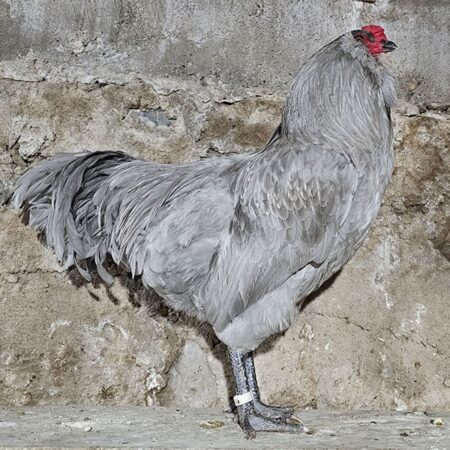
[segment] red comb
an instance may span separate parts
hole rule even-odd
[[[385,37],[385,31],[381,26],[375,25],[366,25],[368,26],[364,26],[360,29],[367,31],[371,33],[376,37]]]

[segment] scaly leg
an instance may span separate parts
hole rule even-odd
[[[234,398],[237,407],[239,424],[248,437],[254,437],[257,431],[290,432],[308,432],[307,428],[297,421],[293,421],[283,418],[272,418],[265,415],[260,415],[255,408],[255,404],[254,395],[250,388],[246,371],[246,363],[245,365],[246,354],[236,352],[229,350],[230,356],[236,387],[236,394]],[[257,378],[251,376],[252,382]],[[255,403],[260,404],[260,402]]]
[[[295,412],[292,408],[268,405],[261,401],[256,375],[253,357],[253,352],[248,353],[244,354],[244,358],[245,370],[247,378],[248,386],[254,397],[253,404],[255,411],[258,415],[272,419],[279,419],[288,421],[290,423],[303,423],[295,414]]]

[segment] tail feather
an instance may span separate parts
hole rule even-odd
[[[46,234],[47,243],[55,252],[59,260],[66,268],[75,265],[84,278],[91,280],[90,271],[82,265],[83,260],[94,261],[98,273],[106,282],[111,283],[112,278],[103,265],[108,254],[114,262],[123,266],[134,275],[143,274],[150,241],[161,219],[170,214],[172,203],[197,186],[201,186],[204,179],[204,165],[196,170],[190,165],[179,166],[158,164],[133,158],[121,152],[96,152],[90,153],[65,154],[44,162],[28,171],[18,180],[13,198],[14,207],[19,208],[25,204],[29,205],[30,225]]]
[[[45,232],[48,245],[54,249],[59,261],[67,267],[75,264],[80,272],[86,279],[90,279],[90,272],[79,265],[81,261],[90,258],[94,259],[99,274],[106,282],[111,282],[112,278],[103,266],[109,246],[109,238],[101,221],[97,206],[93,200],[94,196],[105,192],[108,187],[104,180],[117,170],[120,165],[135,160],[131,156],[118,152],[103,152],[68,154],[59,155],[53,159],[43,162],[27,172],[18,180],[12,199],[15,208],[20,208],[25,204],[29,204],[30,225],[37,230]],[[114,218],[107,218],[111,223]]]

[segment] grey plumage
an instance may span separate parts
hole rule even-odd
[[[15,207],[30,204],[30,224],[46,234],[48,244],[66,267],[76,264],[87,279],[90,273],[81,267],[81,261],[92,258],[100,275],[109,283],[112,279],[102,265],[107,255],[135,275],[141,275],[145,285],[154,288],[170,306],[211,323],[218,337],[236,352],[251,351],[270,335],[285,330],[295,317],[303,299],[343,266],[362,243],[377,213],[392,170],[392,130],[388,109],[395,103],[395,82],[386,69],[348,32],[312,56],[301,69],[290,89],[279,128],[265,148],[253,153],[220,157],[181,165],[164,165],[137,159],[119,152],[65,154],[41,163],[22,176],[17,184],[13,200]]]

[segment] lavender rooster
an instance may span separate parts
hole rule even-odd
[[[379,55],[394,50],[397,46],[387,39],[381,26],[370,25],[343,35],[314,54],[301,68],[289,91],[280,124],[271,140],[262,150],[253,153],[219,157],[180,165],[165,165],[138,159],[117,151],[65,154],[43,162],[19,178],[13,197],[14,207],[29,206],[31,226],[46,234],[47,243],[66,267],[76,265],[83,276],[90,279],[83,260],[94,260],[99,275],[107,282],[113,281],[103,265],[107,256],[136,276],[141,276],[145,286],[154,289],[169,306],[210,323],[218,337],[229,349],[236,387],[235,402],[241,427],[250,435],[258,431],[306,432],[306,428],[291,409],[265,405],[260,399],[252,353],[267,337],[287,329],[295,318],[304,299],[346,264],[364,240],[378,212],[393,166],[392,132],[390,109],[395,103],[395,81],[379,61]]]

